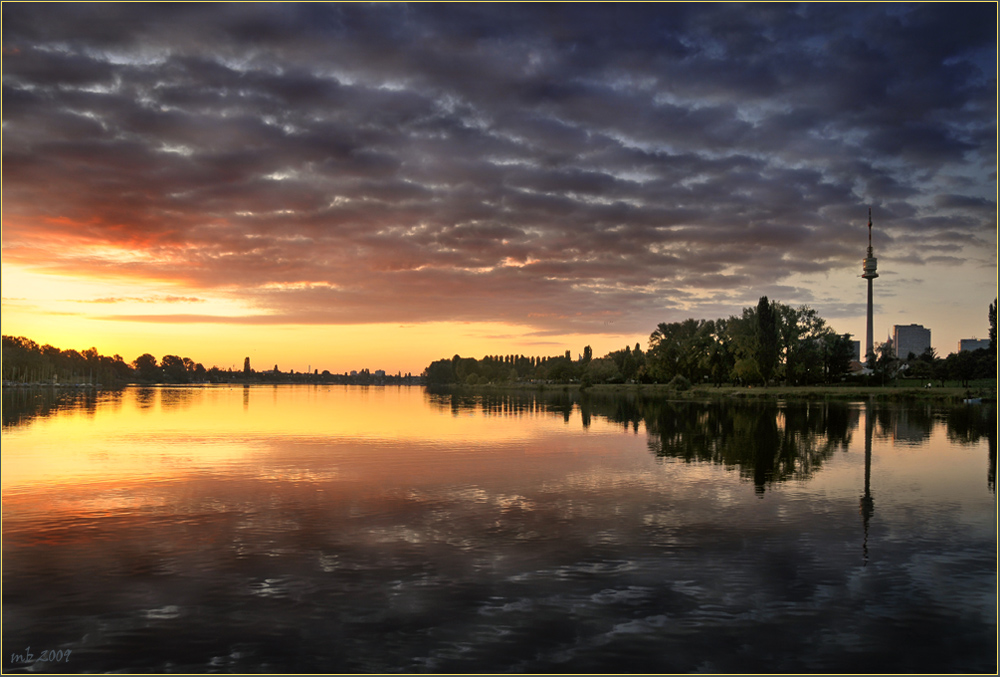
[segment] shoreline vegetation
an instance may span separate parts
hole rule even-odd
[[[564,392],[593,397],[627,396],[645,398],[660,398],[676,400],[709,401],[729,399],[790,400],[905,401],[913,400],[958,403],[971,399],[980,399],[983,403],[996,402],[996,381],[981,379],[966,386],[956,383],[927,387],[917,383],[898,383],[890,385],[859,385],[853,384],[802,386],[738,386],[734,385],[712,386],[696,386],[681,391],[666,384],[601,384],[586,386],[580,383],[523,383],[429,386],[433,391],[460,394],[519,394]]]
[[[251,368],[249,357],[245,358],[242,370],[213,366],[209,369],[187,357],[166,354],[159,362],[152,354],[144,353],[128,364],[119,354],[112,357],[101,355],[94,347],[83,351],[60,349],[50,345],[40,345],[28,338],[3,335],[2,340],[2,370],[4,387],[22,387],[70,389],[115,389],[133,385],[287,384],[402,385],[416,385],[422,382],[420,377],[407,373],[388,374],[383,370],[364,369],[340,374],[318,369],[302,372],[279,370],[277,365],[267,371]]]
[[[432,362],[418,375],[365,370],[336,373],[312,368],[304,372],[253,369],[247,356],[241,369],[207,368],[185,356],[166,355],[159,361],[147,352],[128,364],[118,355],[107,358],[92,348],[80,352],[39,345],[26,337],[2,336],[3,388],[116,389],[132,385],[352,385],[361,386],[416,385],[476,392],[575,391],[585,394],[624,394],[692,400],[713,400],[723,398],[881,400],[996,401],[997,379],[996,328],[996,301],[988,308],[990,349],[962,350],[941,359],[930,346],[921,354],[897,355],[891,340],[876,345],[866,364],[857,363],[850,334],[838,334],[810,307],[794,308],[763,296],[755,307],[744,308],[741,315],[718,319],[660,323],[650,335],[645,351],[639,343],[597,358],[589,345],[574,359],[570,350],[556,356],[488,355],[480,359],[457,355]]]
[[[425,387],[433,392],[463,395],[523,395],[564,393],[582,397],[604,398],[621,396],[656,399],[699,401],[736,400],[829,400],[852,401],[915,401],[957,403],[973,400],[989,403],[997,401],[997,382],[981,379],[964,386],[958,383],[928,386],[907,382],[884,385],[859,385],[853,384],[802,386],[773,385],[769,386],[698,386],[680,390],[668,384],[644,383],[586,385],[579,383],[497,383],[434,385],[419,383],[367,383],[242,381],[171,383],[129,383],[112,386],[98,384],[40,383],[4,383],[4,389],[31,390],[51,390],[109,391],[127,388],[234,387],[291,385],[384,387],[389,386]]]
[[[988,310],[990,349],[964,350],[940,358],[930,346],[920,354],[899,355],[891,340],[876,345],[865,365],[858,361],[851,334],[837,334],[815,311],[805,306],[796,309],[763,296],[755,307],[744,308],[741,315],[727,318],[660,323],[650,335],[645,351],[639,343],[597,358],[589,345],[575,359],[569,350],[558,356],[488,355],[480,359],[458,355],[433,362],[423,371],[424,382],[430,387],[509,390],[549,388],[595,393],[631,392],[682,399],[755,398],[818,399],[933,399],[937,400],[996,399],[997,371],[996,338],[996,300]]]

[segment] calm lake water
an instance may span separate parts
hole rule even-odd
[[[997,506],[995,488],[997,419],[995,405],[946,408],[925,405],[690,403],[564,394],[453,397],[414,387],[257,386],[147,389],[51,398],[5,389],[2,436],[3,671],[98,672],[990,672],[997,671]]]

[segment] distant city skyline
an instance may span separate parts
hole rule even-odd
[[[961,339],[988,335],[987,308],[997,295],[996,5],[990,3],[742,5],[716,4],[266,4],[3,4],[2,333],[133,360],[141,353],[186,355],[208,366],[237,367],[246,355],[256,364],[338,372],[367,368],[417,373],[433,360],[454,355],[580,353],[587,344],[598,355],[646,341],[658,323],[735,316],[765,295],[789,306],[811,306],[837,331],[865,341],[866,295],[859,269],[871,207],[879,277],[874,290],[874,340],[912,322],[930,328],[939,356],[955,351]]]

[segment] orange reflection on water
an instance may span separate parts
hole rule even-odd
[[[575,452],[556,443],[538,444],[536,440],[558,435],[567,425],[580,426],[540,411],[490,412],[429,406],[423,389],[399,387],[283,386],[223,386],[179,388],[130,388],[118,399],[99,401],[93,409],[67,409],[4,432],[2,485],[5,496],[11,491],[84,482],[170,480],[201,472],[230,474],[247,470],[257,477],[314,482],[364,473],[365,477],[393,477],[405,465],[407,482],[417,480],[426,472],[441,473],[441,455],[461,455],[474,448],[479,458],[506,458],[494,471],[502,474],[524,454]],[[617,434],[611,424],[599,423],[592,429],[596,435],[602,429]],[[476,474],[476,453],[462,466]]]
[[[279,552],[308,532],[311,538],[340,538],[348,529],[361,542],[467,541],[470,520],[491,524],[515,534],[543,533],[535,522],[564,524],[591,500],[630,485],[632,497],[659,491],[657,477],[666,470],[648,453],[644,436],[622,433],[615,424],[594,420],[585,432],[575,409],[565,417],[535,409],[503,411],[429,406],[423,390],[414,388],[251,388],[133,389],[115,406],[98,405],[95,411],[67,410],[4,433],[4,543],[7,548],[79,546],[117,552],[119,540],[146,544],[161,560],[173,552],[197,552],[200,538],[221,539],[224,551],[243,556],[248,549]],[[539,497],[562,497],[538,511]],[[149,554],[139,558],[151,567],[156,558]]]

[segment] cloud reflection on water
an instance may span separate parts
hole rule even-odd
[[[995,505],[991,494],[966,488],[983,462],[972,431],[985,429],[971,414],[954,414],[967,432],[946,435],[949,416],[931,410],[922,420],[930,421],[925,445],[893,447],[893,426],[902,410],[872,411],[875,505],[865,563],[858,503],[862,482],[865,409],[842,405],[737,405],[734,412],[690,403],[591,401],[541,397],[458,400],[412,392],[437,425],[482,426],[487,430],[528,421],[531,428],[486,443],[450,438],[397,440],[224,430],[255,442],[241,455],[207,463],[182,459],[160,474],[129,474],[98,482],[20,485],[4,495],[4,646],[72,647],[75,671],[140,671],[505,672],[984,671],[995,658]],[[130,436],[131,453],[157,453],[175,419],[154,407],[147,442]],[[29,426],[27,439],[5,434],[4,463],[30,440],[40,441],[50,426]],[[110,471],[121,452],[109,435],[106,458],[89,461]],[[233,392],[214,404],[242,411],[242,392]],[[98,407],[94,420],[113,429],[118,414]],[[925,465],[943,477],[936,484],[911,467]],[[333,402],[318,398],[313,413],[322,419]],[[944,457],[953,476],[945,478],[934,463]]]

